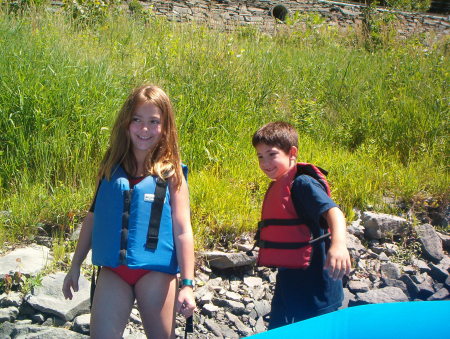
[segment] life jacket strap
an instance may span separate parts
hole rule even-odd
[[[265,219],[258,222],[258,228],[259,230],[264,227],[271,226],[295,226],[301,224],[305,224],[305,221],[299,218],[295,219]]]
[[[124,197],[124,204],[122,216],[121,240],[120,247],[119,258],[119,262],[122,264],[126,264],[127,247],[128,237],[128,229],[130,212],[131,196],[131,190],[125,190],[127,191],[123,191]]]
[[[157,248],[161,217],[168,184],[167,182],[157,177],[154,196],[154,200],[152,204],[151,210],[151,214],[149,224],[146,244],[146,248],[151,250],[155,250]]]
[[[256,243],[257,246],[261,248],[282,249],[297,249],[323,241],[328,238],[331,234],[332,233],[327,233],[323,235],[314,239],[312,239],[306,242],[279,242],[269,241],[258,239]]]

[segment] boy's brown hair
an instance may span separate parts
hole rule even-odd
[[[270,146],[274,146],[282,150],[287,154],[288,154],[292,146],[298,147],[298,134],[294,127],[290,124],[282,121],[278,121],[276,122],[272,122],[265,125],[258,129],[254,134],[252,139],[252,143],[254,147],[260,144],[265,144]]]

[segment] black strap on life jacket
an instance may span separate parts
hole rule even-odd
[[[96,281],[98,281],[99,273],[100,275],[101,266],[98,266],[97,269],[97,274],[96,271],[96,267],[97,266],[93,265],[92,276],[91,276],[90,295],[90,309],[92,309],[93,301],[96,285]]]
[[[301,224],[307,225],[304,220],[299,218],[297,219],[269,219],[261,220],[258,224],[258,229],[256,233],[254,238],[256,242],[254,247],[257,246],[261,248],[286,249],[296,249],[304,247],[308,245],[314,244],[323,240],[329,237],[331,233],[327,233],[323,235],[305,242],[280,242],[261,240],[260,237],[260,233],[261,229],[270,225],[283,226],[295,226]]]
[[[167,182],[157,177],[156,182],[156,186],[154,196],[154,200],[152,204],[151,213],[149,224],[146,244],[146,248],[153,250],[157,248],[161,217],[166,193],[168,184]]]
[[[185,334],[184,338],[187,339],[188,335],[188,333],[193,333],[193,316],[191,316],[186,319],[185,332]]]

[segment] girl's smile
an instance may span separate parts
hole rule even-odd
[[[162,121],[161,114],[161,110],[156,105],[149,103],[143,103],[137,107],[133,115],[129,128],[130,138],[133,148],[134,153],[137,158],[145,157],[150,150],[159,142],[162,132],[161,125]]]

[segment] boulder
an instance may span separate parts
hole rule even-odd
[[[35,288],[33,292],[25,297],[25,299],[32,307],[41,312],[55,315],[67,321],[70,321],[80,314],[89,313],[90,297],[90,282],[81,275],[79,281],[79,291],[74,293],[73,294],[73,300],[66,300],[63,295],[62,290],[62,286],[65,275],[62,271],[45,277],[42,281],[42,285]]]
[[[407,295],[398,287],[388,287],[390,286],[379,289],[372,290],[362,293],[357,293],[357,300],[358,304],[368,304],[379,303],[400,302],[404,302],[409,300]]]
[[[35,244],[28,247],[17,249],[1,257],[0,258],[0,278],[3,278],[7,274],[11,274],[15,272],[19,272],[28,276],[36,275],[38,273],[43,270],[46,265],[52,262],[52,257],[49,248]]]
[[[402,235],[407,231],[410,224],[406,219],[399,217],[386,214],[370,212],[364,212],[362,215],[362,219],[363,223],[365,236],[369,239],[382,239],[390,235]]]
[[[415,228],[419,238],[419,240],[422,245],[423,250],[423,254],[429,259],[435,263],[437,263],[443,259],[444,255],[442,245],[442,241],[434,229],[433,225],[427,224],[422,224]]]
[[[237,268],[235,267],[249,266],[254,265],[256,261],[256,256],[250,256],[245,253],[241,252],[232,253],[228,253],[217,251],[212,251],[210,252],[203,252],[202,254],[212,268],[220,269]]]

